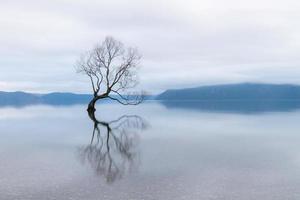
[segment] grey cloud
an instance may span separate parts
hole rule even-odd
[[[12,0],[1,2],[0,15],[0,71],[1,86],[3,90],[49,91],[89,91],[88,80],[76,74],[73,66],[80,53],[90,49],[107,35],[112,35],[129,45],[138,47],[143,55],[143,67],[141,71],[141,87],[151,92],[155,93],[168,88],[197,86],[203,84],[256,81],[261,82],[285,82],[300,83],[296,75],[300,74],[300,41],[300,28],[298,24],[300,17],[300,5],[298,1],[288,0],[284,2],[280,1],[260,0],[247,1],[229,0],[225,3],[221,0],[182,1],[178,0],[155,1],[123,1],[119,0],[107,1],[61,0],[45,1],[30,0],[21,2]]]

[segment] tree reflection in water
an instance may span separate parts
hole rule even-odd
[[[139,141],[138,132],[147,129],[147,124],[141,117],[134,115],[125,115],[115,120],[108,122],[97,120],[94,113],[89,113],[90,118],[94,121],[94,127],[91,140],[89,145],[79,148],[79,157],[83,164],[88,163],[92,167],[96,174],[104,177],[107,183],[111,183],[122,178],[127,173],[138,167],[139,161],[139,154],[137,148]]]

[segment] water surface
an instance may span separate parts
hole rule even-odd
[[[85,110],[86,105],[60,106],[31,106],[19,108],[7,107],[0,108],[0,199],[37,199],[79,199],[94,200],[98,199],[109,200],[119,199],[172,200],[224,199],[239,200],[262,199],[267,200],[300,199],[300,112],[296,109],[262,109],[251,112],[241,112],[240,107],[236,110],[220,109],[216,106],[209,105],[209,109],[196,109],[190,106],[173,106],[153,102],[134,107],[126,107],[115,104],[100,104],[97,108],[97,124],[89,118]]]

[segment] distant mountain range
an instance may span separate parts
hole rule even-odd
[[[300,86],[296,85],[282,84],[268,84],[246,83],[240,84],[232,84],[220,85],[206,86],[184,89],[176,89],[168,90],[156,96],[147,96],[147,99],[158,100],[161,102],[170,102],[163,104],[171,107],[183,105],[187,106],[186,101],[206,101],[206,103],[201,103],[202,106],[215,108],[215,104],[207,103],[207,101],[212,102],[212,101],[229,100],[237,100],[241,101],[250,100],[300,100]],[[21,92],[0,92],[0,106],[22,106],[34,104],[63,105],[87,104],[92,97],[92,95],[88,94],[60,93],[56,92],[47,94],[37,94]],[[169,103],[172,101],[176,103]]]
[[[92,97],[92,95],[85,94],[63,93],[58,93],[58,92],[46,94],[36,94],[21,92],[0,92],[0,105],[3,106],[9,105],[18,106],[22,106],[34,104],[40,104],[61,105],[83,104],[87,104]]]
[[[55,92],[46,94],[42,94],[28,93],[19,91],[15,92],[1,92],[0,90],[0,106],[11,106],[20,107],[28,105],[44,104],[49,105],[67,105],[84,104],[88,104],[89,102],[93,97],[93,95],[87,94],[79,94],[71,93]],[[113,100],[108,99],[104,99],[100,101],[103,102],[110,102]],[[153,99],[153,97],[151,96],[147,96],[144,98],[149,99]],[[118,95],[113,97],[118,98]]]
[[[231,84],[221,85],[205,86],[193,88],[168,90],[164,92],[156,97],[157,100],[193,100],[263,100],[281,100],[285,99],[289,100],[294,99],[300,99],[300,86],[296,85],[284,84],[268,84],[246,83],[240,84]]]

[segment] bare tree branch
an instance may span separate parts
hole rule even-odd
[[[87,75],[90,79],[94,95],[94,99],[89,103],[89,108],[94,109],[95,104],[99,97],[104,98],[109,98],[118,102],[124,105],[136,105],[142,102],[144,98],[141,96],[137,98],[136,96],[130,97],[123,94],[126,90],[130,90],[134,88],[138,83],[138,79],[137,72],[139,68],[139,64],[141,57],[137,50],[133,48],[125,48],[123,44],[111,37],[106,37],[104,41],[100,44],[96,45],[96,47],[82,56],[76,64],[77,72]],[[118,98],[109,94],[113,93],[117,94]],[[138,95],[137,93],[134,95]]]
[[[131,95],[130,94],[126,96],[125,96],[115,91],[111,91],[116,94],[118,95],[116,96],[108,96],[108,98],[110,98],[112,100],[116,101],[121,104],[126,105],[136,105],[140,104],[144,99],[145,97],[146,96],[142,94],[140,95],[133,95],[135,94]]]

